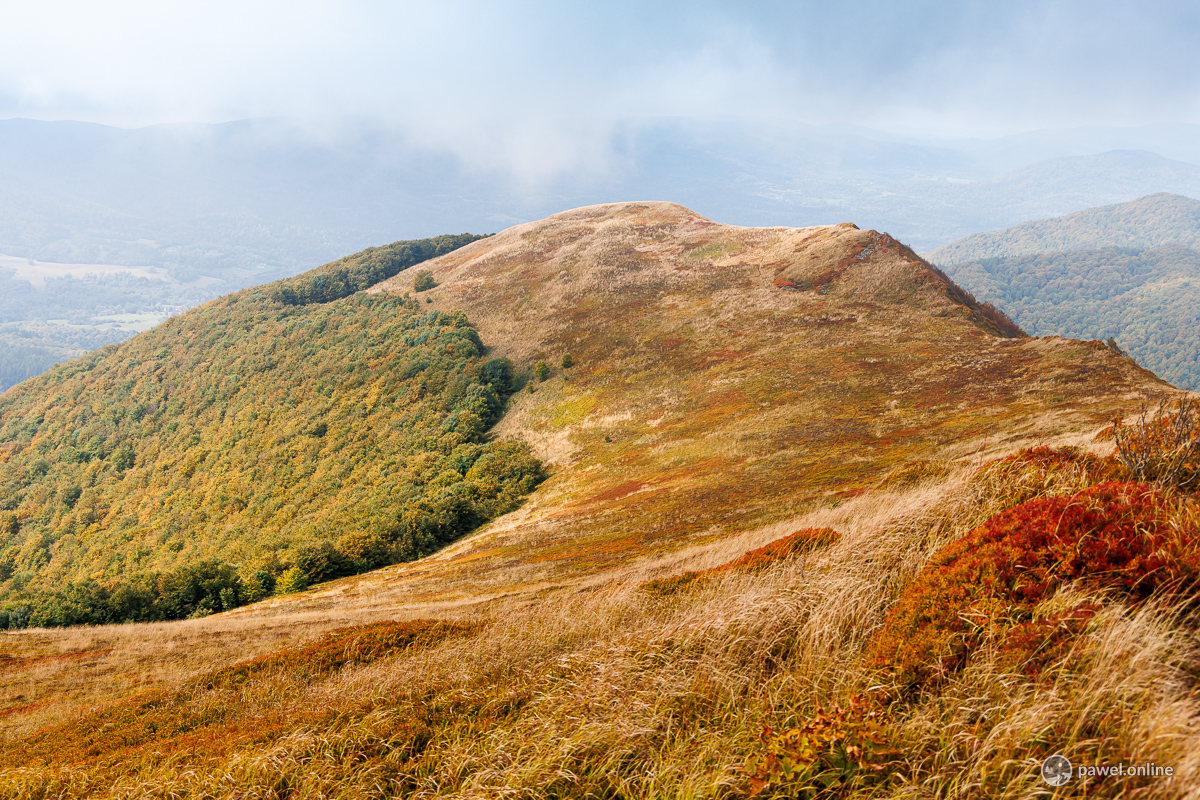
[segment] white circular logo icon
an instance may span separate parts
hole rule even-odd
[[[1064,755],[1056,754],[1044,759],[1041,768],[1041,774],[1044,781],[1052,787],[1057,787],[1065,784],[1071,779],[1073,772],[1071,763]]]

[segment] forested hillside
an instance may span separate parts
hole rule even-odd
[[[1030,334],[1040,336],[1058,335],[1086,339],[1115,339],[1121,349],[1162,378],[1182,388],[1200,389],[1200,251],[1200,200],[1162,192],[1122,204],[1089,209],[1055,219],[1027,222],[1005,230],[972,235],[926,254],[950,276],[984,301],[998,306]]]
[[[487,358],[478,334],[463,315],[434,311],[408,297],[355,295],[292,306],[274,298],[294,283],[242,291],[174,318],[148,333],[56,368],[0,396],[0,626],[170,618],[209,613],[286,589],[423,555],[514,506],[541,480],[541,468],[524,445],[488,439],[486,431],[501,413],[515,380],[507,360]],[[374,262],[400,248],[370,251],[315,276]],[[378,270],[383,277],[399,263],[393,258]]]
[[[1115,338],[1123,350],[1162,378],[1182,388],[1200,389],[1200,251],[1179,247],[1139,250],[1117,248],[987,259],[952,265],[946,269],[956,281],[970,287],[978,296],[1003,308],[1017,323],[1034,335],[1056,335],[1086,339]]]
[[[1179,195],[1164,192],[1146,196],[1130,202],[1088,209],[1056,218],[1025,222],[1003,230],[973,234],[922,255],[937,264],[944,265],[986,258],[1009,257],[1039,253],[1102,249],[1114,247],[1143,249],[1173,246],[1200,247],[1200,201]]]

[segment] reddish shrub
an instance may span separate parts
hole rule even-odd
[[[1200,573],[1200,547],[1197,530],[1178,530],[1172,523],[1173,502],[1147,485],[1107,482],[1070,496],[1036,499],[1007,510],[938,553],[900,599],[869,646],[869,657],[874,665],[891,673],[902,690],[933,681],[962,666],[984,637],[1033,620],[1034,608],[1064,584],[1077,583],[1086,589],[1111,593],[1136,603],[1156,594],[1171,595],[1193,585]]]
[[[686,588],[698,579],[702,573],[694,571],[687,571],[682,574],[666,578],[647,581],[641,584],[640,589],[653,596],[662,597],[674,594]]]
[[[1020,672],[1030,677],[1036,677],[1048,666],[1065,658],[1068,654],[1079,634],[1083,633],[1091,619],[1103,606],[1096,603],[1084,602],[1049,617],[1035,619],[1017,625],[1005,632],[999,648],[996,664],[999,669],[1012,673]]]
[[[753,571],[761,570],[780,560],[789,558],[834,544],[842,534],[830,528],[810,528],[797,531],[757,549],[749,551],[735,560],[707,571],[711,574],[730,570]]]

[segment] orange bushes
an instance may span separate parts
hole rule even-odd
[[[890,673],[901,691],[932,682],[965,665],[974,649],[990,637],[1005,637],[1015,651],[1039,654],[1065,631],[1078,629],[1094,611],[1080,606],[1054,620],[1036,618],[1037,606],[1067,583],[1139,603],[1155,594],[1177,596],[1200,578],[1200,533],[1194,525],[1178,525],[1178,505],[1155,489],[1142,484],[1106,482],[1070,496],[1035,499],[1001,513],[936,555],[899,600],[870,644],[868,657],[873,665]]]
[[[833,544],[842,534],[830,528],[810,528],[800,530],[746,553],[734,560],[704,571],[688,571],[676,576],[648,581],[642,584],[642,589],[651,595],[664,596],[673,594],[698,581],[705,581],[720,573],[732,571],[760,571],[778,561],[806,553]]]

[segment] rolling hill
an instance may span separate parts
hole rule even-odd
[[[1059,218],[1024,223],[1005,230],[974,235],[925,254],[984,300],[1003,308],[1020,325],[1034,334],[1106,339],[1111,337],[1140,363],[1179,387],[1200,389],[1200,282],[1200,201],[1164,192],[1127,203],[1086,210]]]
[[[0,438],[5,442],[0,477],[0,527],[6,539],[0,553],[0,617],[6,626],[93,623],[172,618],[234,607],[268,594],[288,571],[303,584],[420,556],[515,505],[542,476],[522,445],[483,440],[514,387],[510,364],[485,358],[479,337],[462,315],[430,311],[412,299],[362,296],[356,290],[479,237],[459,236],[376,247],[265,289],[234,294],[176,318],[124,345],[105,348],[11,391],[0,398]]]
[[[446,254],[337,300],[300,294],[295,283],[250,290],[187,313],[168,326],[26,384],[2,398],[5,463],[32,456],[99,489],[155,474],[140,456],[120,477],[82,417],[103,419],[144,355],[168,354],[143,380],[178,387],[191,431],[145,422],[146,448],[188,442],[180,464],[161,462],[162,480],[210,480],[206,493],[182,491],[210,532],[248,512],[249,537],[275,519],[250,497],[244,509],[208,502],[236,482],[203,478],[204,465],[233,463],[277,439],[272,478],[243,478],[245,490],[274,496],[296,484],[295,516],[316,515],[314,542],[387,527],[410,487],[472,482],[471,466],[425,462],[504,446],[536,455],[549,477],[507,495],[522,505],[428,556],[191,620],[76,629],[8,631],[0,641],[0,796],[324,796],[795,797],[834,785],[851,798],[922,785],[936,794],[985,784],[995,797],[1025,797],[1051,751],[1085,764],[1114,758],[1170,764],[1184,791],[1200,776],[1180,597],[1196,563],[1195,501],[1138,483],[1097,434],[1143,402],[1179,398],[1179,392],[1100,342],[1026,337],[890,236],[846,224],[809,228],[743,228],[715,223],[675,203],[647,202],[586,207],[515,227]],[[453,435],[464,420],[459,403],[506,363],[523,383],[489,419],[469,420],[476,442],[419,441],[432,460],[412,450],[346,467],[353,488],[396,474],[372,518],[316,480],[379,448],[370,438],[408,429],[398,388],[378,393],[391,427],[374,410],[369,387],[406,380],[414,358],[465,392],[433,393],[427,426]],[[56,488],[26,492],[16,531],[42,513],[51,536],[69,512]],[[134,533],[173,496],[153,491],[125,531]],[[243,365],[215,346],[234,335],[255,342]],[[1153,787],[1141,778],[1090,793],[1100,797]]]
[[[954,264],[989,258],[1008,258],[1025,255],[1119,248],[1144,250],[1167,247],[1196,248],[1200,243],[1200,201],[1179,195],[1164,192],[1146,196],[1130,202],[1088,209],[1056,218],[1025,222],[1000,231],[974,234],[922,254],[936,264]]]

